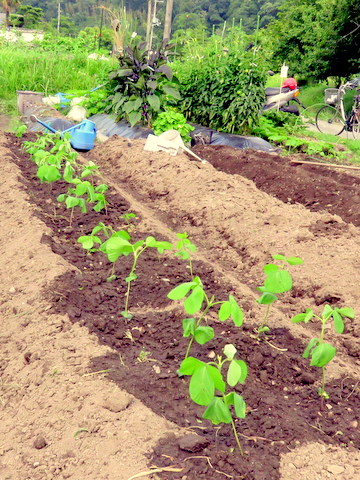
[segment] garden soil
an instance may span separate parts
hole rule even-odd
[[[1,186],[1,266],[0,437],[0,480],[76,479],[125,480],[132,478],[175,480],[216,479],[279,480],[356,480],[360,477],[359,419],[360,321],[347,319],[345,333],[337,336],[330,327],[325,334],[339,352],[328,368],[328,400],[322,404],[316,394],[321,374],[301,356],[308,339],[319,334],[319,324],[291,324],[290,317],[310,307],[320,314],[325,304],[360,310],[358,287],[360,283],[360,178],[353,172],[291,164],[289,157],[226,147],[197,146],[195,152],[209,163],[196,162],[184,155],[143,152],[143,142],[114,137],[81,157],[83,161],[91,160],[100,166],[101,180],[110,186],[107,212],[75,213],[71,226],[69,213],[55,199],[68,188],[64,182],[42,186],[36,177],[36,168],[21,148],[22,141],[10,134],[0,136],[0,158],[3,175]],[[244,327],[218,322],[215,314],[210,312],[207,323],[215,328],[215,339],[203,346],[194,345],[190,353],[205,361],[220,353],[225,343],[233,343],[250,368],[247,382],[237,388],[247,401],[247,418],[235,423],[245,452],[243,457],[236,451],[230,425],[213,426],[201,417],[204,409],[188,399],[188,379],[175,374],[186,350],[187,340],[182,337],[183,304],[166,299],[171,288],[189,279],[188,263],[170,253],[160,255],[147,249],[140,259],[130,298],[131,321],[122,318],[130,258],[120,259],[116,265],[116,281],[107,282],[112,266],[101,252],[87,254],[76,240],[81,235],[88,234],[98,222],[129,230],[135,240],[151,236],[176,243],[176,233],[185,232],[198,247],[193,259],[194,272],[201,277],[206,291],[220,301],[233,294],[245,312]],[[295,284],[291,292],[280,295],[269,316],[270,333],[259,343],[252,333],[264,314],[256,289],[264,281],[263,266],[276,253],[303,258],[304,265],[289,267]],[[128,212],[136,213],[136,218],[125,219]]]

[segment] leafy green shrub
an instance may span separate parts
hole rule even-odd
[[[258,126],[252,129],[252,133],[270,142],[287,147],[290,152],[300,152],[310,155],[314,155],[322,157],[328,157],[342,160],[347,153],[339,151],[333,143],[329,142],[308,139],[304,138],[308,133],[306,129],[301,124],[296,116],[288,113],[275,111],[269,112],[260,117],[260,121]]]
[[[172,101],[180,99],[180,95],[176,86],[176,81],[170,68],[167,64],[167,57],[171,52],[171,46],[164,46],[153,52],[148,52],[145,48],[146,43],[142,43],[133,47],[126,47],[123,54],[118,57],[119,67],[110,73],[110,89],[115,93],[108,98],[112,103],[112,109],[117,116],[117,120],[124,118],[129,121],[132,126],[139,122],[151,127],[153,118],[160,112]]]
[[[191,138],[189,132],[193,131],[194,127],[187,123],[186,124],[186,119],[183,114],[172,110],[168,110],[159,114],[156,119],[153,123],[153,128],[155,135],[158,135],[165,131],[172,129],[177,130],[180,134],[184,142],[190,142]]]
[[[192,121],[218,130],[227,132],[248,133],[252,127],[258,124],[259,113],[264,102],[264,95],[265,75],[260,56],[254,51],[231,51],[227,55],[223,54],[219,55],[215,53],[201,60],[197,59],[185,63],[184,67],[179,70],[180,91],[182,98],[180,107],[185,116]]]
[[[110,106],[110,101],[108,100],[109,94],[108,90],[103,89],[99,89],[94,91],[86,93],[86,98],[79,104],[86,109],[88,117],[95,114],[100,113],[104,113],[108,106]]]

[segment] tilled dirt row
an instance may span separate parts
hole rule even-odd
[[[201,432],[209,445],[193,459],[179,449],[177,440],[166,439],[157,447],[153,462],[181,465],[181,474],[166,473],[163,478],[221,478],[225,477],[256,479],[279,478],[280,455],[306,442],[321,441],[332,445],[345,478],[350,479],[355,471],[353,463],[344,466],[343,455],[353,458],[352,447],[358,440],[356,433],[356,380],[350,376],[331,381],[332,410],[321,412],[316,394],[316,374],[301,357],[304,343],[291,335],[286,328],[276,328],[276,323],[288,326],[289,312],[299,308],[313,297],[299,285],[294,293],[283,300],[283,311],[275,311],[271,340],[288,352],[284,353],[253,341],[249,335],[260,311],[255,306],[255,286],[262,282],[262,273],[254,258],[242,267],[243,275],[239,276],[239,265],[227,264],[227,257],[236,262],[249,246],[245,244],[240,250],[231,246],[222,225],[220,229],[211,219],[218,209],[223,213],[223,222],[227,225],[231,211],[228,190],[232,201],[236,192],[239,208],[236,214],[238,229],[233,232],[234,237],[244,229],[246,241],[246,227],[254,228],[252,222],[254,204],[258,221],[268,217],[264,205],[290,219],[288,207],[255,189],[251,182],[217,172],[211,167],[195,164],[184,157],[174,159],[165,155],[145,155],[141,145],[118,139],[91,154],[102,166],[102,172],[114,188],[107,216],[100,216],[101,221],[108,221],[120,227],[122,213],[134,210],[138,216],[134,236],[141,239],[149,233],[163,239],[173,239],[175,231],[192,230],[191,238],[201,246],[194,265],[205,284],[216,296],[235,294],[246,312],[248,324],[241,333],[232,326],[221,327],[213,317],[209,320],[216,330],[217,341],[196,349],[194,353],[206,360],[206,355],[219,350],[227,342],[233,342],[251,366],[252,372],[242,394],[248,398],[249,414],[241,428],[246,450],[245,458],[239,459],[230,454],[231,438],[227,426],[217,430],[201,421],[202,409],[194,406],[187,398],[187,382],[178,379],[176,371],[186,345],[180,330],[182,313],[166,299],[166,293],[173,286],[187,278],[187,273],[181,261],[167,255],[163,261],[156,255],[149,255],[139,266],[142,273],[135,285],[132,300],[135,325],[124,323],[119,314],[123,306],[124,283],[105,281],[111,266],[95,255],[88,257],[75,242],[80,234],[88,233],[100,219],[94,214],[76,217],[70,229],[67,216],[62,214],[53,200],[58,193],[55,187],[46,203],[41,205],[41,217],[53,231],[43,240],[57,253],[63,256],[78,269],[61,276],[51,287],[53,308],[56,313],[67,313],[73,322],[85,325],[116,352],[92,359],[94,371],[110,369],[110,378],[146,403],[155,411],[192,431]],[[356,367],[356,339],[349,332],[345,338],[350,346],[340,345],[342,355],[330,371],[334,378]],[[27,176],[26,187],[35,203],[50,191],[47,186],[40,188],[32,183],[35,169],[14,157]],[[317,304],[320,308],[324,303],[341,304],[343,299],[330,291],[326,298],[321,297],[322,284],[313,289],[318,295]],[[316,478],[308,463],[295,465],[296,472],[304,478],[311,469],[310,478]],[[117,268],[118,278],[124,278],[129,268],[129,262],[121,262]],[[271,245],[264,243],[258,255],[269,262]],[[308,336],[310,332],[300,327],[294,330],[297,337]],[[194,209],[200,212],[198,226],[191,225]],[[169,187],[167,193],[154,194],[167,180]],[[324,215],[310,213],[307,221],[323,219]],[[324,470],[329,460],[326,448],[322,457]],[[277,251],[271,252],[298,256],[298,251]],[[338,449],[338,445],[348,445],[348,453]],[[309,212],[296,206],[304,217]],[[277,227],[273,234],[281,238]],[[339,439],[338,428],[343,432]]]

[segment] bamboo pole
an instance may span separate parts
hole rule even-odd
[[[307,165],[312,165],[329,167],[340,168],[358,170],[360,170],[360,167],[358,166],[352,166],[346,165],[325,163],[319,162],[306,161],[300,160],[291,160],[291,163],[295,163]]]

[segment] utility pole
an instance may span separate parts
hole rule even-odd
[[[153,10],[152,4],[152,0],[148,0],[147,19],[146,38],[147,51],[148,50],[149,50],[150,41],[150,37],[152,18],[152,8]]]
[[[101,13],[100,28],[99,35],[98,46],[98,50],[100,50],[101,41],[102,37],[103,22],[104,14],[104,9],[101,9]]]
[[[172,23],[172,19],[173,3],[174,0],[167,0],[165,16],[164,27],[163,40],[170,41]]]
[[[61,5],[62,4],[58,3],[58,10],[57,25],[57,31],[59,34],[60,27],[60,23],[61,9]]]

